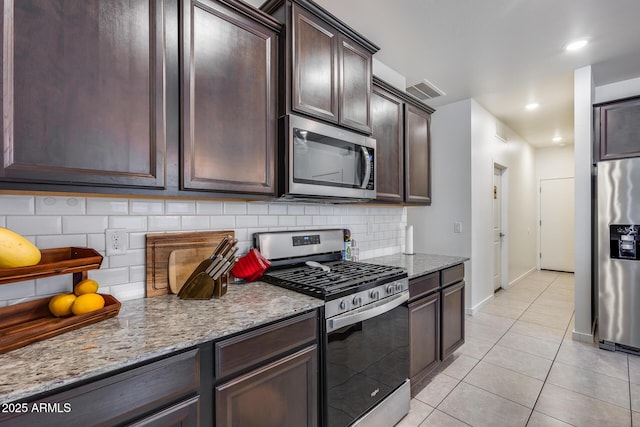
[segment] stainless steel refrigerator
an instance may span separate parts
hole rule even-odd
[[[640,352],[640,158],[627,159],[603,161],[597,164],[597,254],[596,267],[598,282],[598,330],[601,349]]]

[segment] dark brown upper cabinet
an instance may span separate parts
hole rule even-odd
[[[640,156],[640,96],[601,104],[594,106],[595,142],[595,148],[596,154],[593,159],[608,160]]]
[[[205,0],[192,0],[183,3],[182,18],[182,116],[181,137],[183,189],[275,194],[275,166],[277,123],[277,36],[280,26],[274,19],[238,2],[216,2]]]
[[[71,183],[78,185],[163,188],[165,184],[166,130],[166,88],[164,80],[167,69],[164,38],[166,25],[165,6],[163,0],[86,0],[74,2],[59,0],[5,1],[0,12],[3,28],[2,99],[3,139],[0,154],[0,180],[26,183]]]
[[[405,202],[410,203],[427,205],[431,205],[431,181],[430,158],[430,113],[424,110],[411,105],[405,105]]]
[[[272,15],[286,27],[286,36],[282,38],[283,42],[282,46],[284,53],[281,58],[281,105],[280,114],[298,112],[367,134],[371,133],[370,107],[372,88],[372,56],[379,48],[364,38],[328,12],[309,0],[269,0],[260,8]]]
[[[430,125],[431,115],[435,110],[408,94],[374,76],[373,95],[371,105],[372,127],[372,137],[376,139],[377,185],[377,201],[425,205],[431,205]]]
[[[381,83],[374,83],[371,104],[372,130],[372,136],[376,141],[376,164],[377,178],[376,199],[380,201],[398,202],[402,203],[404,199],[404,147],[404,123],[403,119],[404,109],[404,102],[389,90],[384,88]]]

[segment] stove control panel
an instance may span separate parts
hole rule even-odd
[[[337,315],[362,308],[369,304],[374,303],[404,292],[408,292],[408,278],[404,278],[399,280],[394,281],[363,291],[358,292],[335,300],[329,301],[325,304],[325,316],[327,319]]]

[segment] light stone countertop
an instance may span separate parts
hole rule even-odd
[[[364,259],[361,262],[399,267],[406,269],[408,274],[409,279],[415,278],[459,264],[470,259],[466,257],[451,256],[417,253],[413,255],[397,254],[372,258]]]
[[[176,351],[214,340],[322,306],[324,301],[261,282],[229,285],[227,294],[220,299],[201,300],[181,300],[173,295],[123,301],[119,316],[17,349],[0,356],[0,404],[15,401],[136,364]],[[410,279],[462,263],[469,258],[428,254],[403,255],[398,254],[361,260],[368,263],[406,268]]]
[[[119,316],[14,350],[0,356],[0,404],[14,401],[116,370],[179,350],[187,348],[322,306],[324,301],[261,282],[244,284],[230,284],[226,295],[219,299],[203,300],[181,300],[173,295],[123,301]]]

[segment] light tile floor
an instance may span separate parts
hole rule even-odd
[[[508,290],[502,290],[496,294],[494,299],[473,316],[467,316],[465,344],[459,349],[432,374],[431,381],[411,402],[411,411],[397,426],[402,427],[455,426],[623,426],[640,425],[640,357],[597,349],[597,344],[572,341],[574,302],[574,274],[543,271],[536,271]]]

